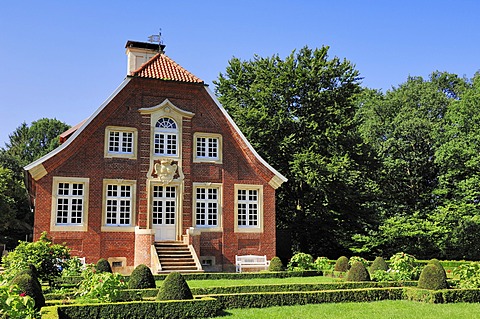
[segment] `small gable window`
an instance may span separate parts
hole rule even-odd
[[[105,133],[105,157],[121,157],[135,159],[137,147],[136,148],[137,132],[135,128],[108,126]]]
[[[222,137],[220,134],[206,133],[198,133],[198,132],[194,134],[194,162],[199,162],[222,163]]]
[[[178,128],[176,123],[172,118],[163,117],[158,120],[155,125],[154,134],[154,155],[161,156],[177,156],[178,144]]]

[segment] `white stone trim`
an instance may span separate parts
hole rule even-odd
[[[33,162],[24,167],[25,170],[30,172],[34,169],[39,165],[56,155],[69,146],[82,132],[103,109],[115,98],[118,93],[122,91],[129,82],[131,78],[126,78],[115,90],[100,106],[83,124],[71,137],[67,139],[67,141],[49,153]]]
[[[225,109],[218,100],[213,92],[205,85],[205,89],[229,122],[235,130],[239,135],[243,141],[258,160],[274,174],[275,174],[282,183],[288,181],[288,179],[276,170],[270,165],[260,156],[249,142],[236,124]]]

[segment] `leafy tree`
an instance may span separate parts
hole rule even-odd
[[[52,242],[47,236],[46,232],[43,232],[38,241],[30,243],[21,241],[15,249],[2,259],[2,263],[5,268],[5,276],[8,278],[12,278],[19,272],[30,267],[30,263],[37,269],[39,279],[48,281],[51,286],[54,280],[61,275],[61,271],[67,261],[70,257],[69,248],[59,244],[53,244]]]
[[[477,74],[472,81],[471,85],[464,90],[462,95],[452,103],[445,115],[445,122],[439,135],[438,141],[439,145],[435,155],[436,164],[440,167],[439,178],[439,184],[435,192],[439,199],[439,207],[429,215],[436,228],[433,235],[436,239],[443,256],[455,259],[461,259],[480,260],[480,239],[475,234],[480,231],[480,144],[480,75]]]
[[[435,241],[437,237],[432,235],[435,231],[435,225],[428,217],[439,204],[438,198],[435,194],[438,184],[441,167],[436,159],[439,133],[443,128],[445,115],[452,102],[457,100],[468,87],[467,81],[449,73],[434,72],[427,81],[420,77],[409,77],[405,83],[384,93],[367,89],[358,99],[359,103],[357,118],[361,124],[359,130],[365,142],[373,148],[381,164],[376,176],[380,191],[372,206],[376,208],[380,222],[376,228],[371,229],[369,236],[356,236],[360,247],[357,251],[389,254],[403,250],[425,258],[429,258],[438,255],[439,251]]]
[[[18,176],[16,172],[9,168],[4,167],[0,165],[0,242],[13,246],[15,240],[24,239],[26,234],[31,232],[33,221],[33,214],[32,214],[29,206],[27,193],[24,186],[23,177]]]
[[[66,124],[55,119],[48,119],[44,118],[34,122],[29,127],[26,123],[22,123],[13,133],[9,135],[9,141],[0,151],[0,242],[5,243],[11,247],[31,233],[33,224],[33,214],[30,208],[27,192],[24,183],[24,174],[23,167],[29,163],[48,153],[59,145],[59,141],[58,136],[70,127]]]
[[[59,146],[59,135],[69,129],[68,125],[56,119],[51,119],[43,118],[33,122],[29,128],[26,123],[22,123],[9,137],[9,141],[6,145],[5,149],[6,153],[20,160],[22,166],[34,161]]]
[[[278,168],[289,180],[277,190],[277,226],[292,233],[293,251],[301,251],[316,255],[337,256],[347,251],[353,234],[367,229],[374,219],[371,208],[366,204],[375,188],[369,173],[375,165],[368,150],[357,135],[355,118],[356,106],[352,101],[354,96],[361,91],[359,73],[349,61],[328,57],[328,46],[313,50],[305,47],[297,52],[293,52],[283,60],[278,55],[268,58],[256,56],[250,61],[242,61],[236,58],[231,59],[224,74],[220,74],[218,81],[214,81],[219,99],[257,151],[274,167]]]

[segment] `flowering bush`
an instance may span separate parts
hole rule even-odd
[[[480,263],[476,262],[470,263],[461,265],[454,270],[454,275],[457,275],[459,278],[458,287],[463,288],[480,288]]]
[[[93,266],[89,266],[82,274],[84,278],[80,283],[77,293],[81,301],[90,302],[108,302],[119,301],[119,290],[127,288],[122,276],[119,273],[97,272]]]
[[[41,318],[40,312],[36,310],[33,298],[28,296],[24,293],[19,291],[17,286],[10,286],[6,285],[6,281],[0,280],[0,318],[19,319],[37,319]]]
[[[412,280],[418,278],[419,270],[415,265],[416,260],[414,256],[408,254],[403,252],[399,252],[394,255],[390,258],[390,269],[388,270],[393,280]]]
[[[291,259],[287,266],[288,270],[293,271],[300,271],[309,270],[313,268],[313,257],[309,254],[299,252],[294,255]]]
[[[332,271],[334,267],[334,265],[330,263],[328,258],[326,257],[319,257],[315,260],[314,264],[314,268],[318,270],[325,271]]]
[[[360,262],[365,266],[363,267],[368,267],[368,261],[364,258],[357,256],[353,256],[349,259],[348,263],[350,267],[356,262]]]
[[[389,271],[381,270],[377,270],[372,273],[371,274],[371,279],[378,282],[384,282],[393,280],[391,273]]]
[[[83,273],[81,272],[86,269],[78,257],[75,256],[67,260],[61,273],[62,277],[73,276],[79,276]]]
[[[38,276],[40,280],[48,280],[51,284],[54,279],[60,276],[62,268],[64,268],[64,264],[70,257],[68,248],[58,244],[53,244],[51,240],[47,236],[44,231],[38,241],[29,243],[20,241],[18,246],[14,250],[4,257],[2,261],[5,268],[5,277],[9,280],[11,279],[20,271],[28,268],[30,264],[34,265],[38,272]]]

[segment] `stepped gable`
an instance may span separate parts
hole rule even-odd
[[[131,76],[137,77],[141,77],[165,80],[182,82],[195,83],[204,83],[204,81],[194,75],[182,67],[177,63],[163,53],[159,53],[152,58],[135,71],[133,71]]]

